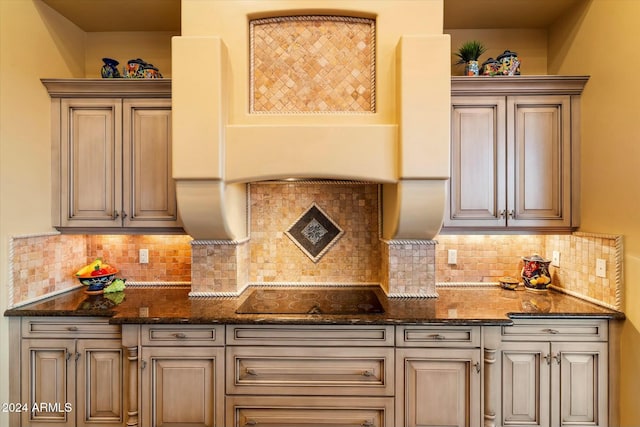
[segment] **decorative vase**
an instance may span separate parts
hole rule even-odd
[[[120,78],[121,76],[117,67],[120,64],[117,60],[109,58],[102,58],[104,64],[101,69],[101,74],[102,78]]]
[[[498,74],[505,75],[509,76],[520,75],[520,61],[518,57],[516,52],[505,50],[502,54],[497,57],[497,59],[500,63],[500,66]]]
[[[499,71],[500,67],[500,62],[497,60],[493,58],[488,58],[482,65],[481,74],[485,76],[492,76],[496,75]]]
[[[139,58],[129,60],[127,64],[124,68],[124,78],[144,78],[144,70],[147,63],[143,60]]]
[[[465,64],[465,76],[478,76],[479,74],[479,62],[476,60],[470,60],[472,61],[467,61]]]

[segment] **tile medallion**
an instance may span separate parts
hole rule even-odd
[[[329,250],[331,246],[337,242],[344,232],[327,214],[314,203],[294,222],[294,223],[285,233],[314,263],[319,261],[320,258]]]

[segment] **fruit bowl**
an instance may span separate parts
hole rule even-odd
[[[113,281],[115,277],[119,270],[115,270],[105,274],[100,275],[88,276],[77,276],[78,280],[84,285],[89,286],[89,291],[97,290],[102,289],[107,286]]]

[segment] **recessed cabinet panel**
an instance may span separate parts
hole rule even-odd
[[[130,206],[130,213],[124,219],[125,226],[168,226],[173,221],[177,225],[177,207],[175,193],[175,184],[172,177],[171,124],[171,101],[162,99],[146,100],[124,101],[124,155],[124,177],[130,177],[124,188],[125,205]]]
[[[452,97],[452,116],[451,179],[449,189],[449,201],[445,218],[445,225],[455,225],[458,221],[469,226],[503,226],[506,203],[504,190],[506,177],[505,164],[505,97],[484,97],[480,99],[471,97]]]
[[[119,118],[121,113],[120,101],[116,99],[89,100],[85,99],[62,99],[62,106],[65,116],[61,123],[62,142],[61,155],[67,166],[61,171],[62,177],[62,225],[67,226],[74,223],[86,226],[108,226],[119,225],[119,215],[121,195],[121,131]]]
[[[508,111],[513,120],[508,120],[508,141],[514,145],[508,147],[509,158],[508,162],[509,172],[508,186],[513,185],[507,194],[514,194],[513,200],[508,201],[508,209],[513,212],[513,217],[508,221],[515,226],[536,226],[543,225],[563,227],[571,225],[571,177],[570,173],[571,163],[571,147],[570,96],[565,96],[508,97]]]
[[[524,346],[512,343],[504,343],[502,354],[502,367],[503,425],[508,426],[519,426],[523,425],[542,426],[547,426],[549,418],[549,366],[545,357],[549,358],[549,345],[545,343],[528,343]]]

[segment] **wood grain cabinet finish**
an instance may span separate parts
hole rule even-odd
[[[22,413],[21,424],[25,426],[96,426],[115,427],[124,425],[124,388],[125,380],[123,364],[123,351],[120,339],[99,339],[83,338],[82,334],[77,332],[75,338],[67,337],[74,331],[65,331],[62,336],[56,337],[55,333],[50,333],[48,339],[24,337],[21,341],[21,401],[28,405],[30,410]]]
[[[396,371],[396,425],[405,427],[438,426],[480,427],[482,418],[481,407],[481,383],[482,363],[480,343],[480,327],[476,326],[445,327],[433,326],[401,326],[397,328]]]
[[[174,183],[171,171],[172,155],[170,82],[142,84],[138,82],[95,81],[89,80],[44,80],[52,99],[52,125],[53,225],[61,229],[78,229],[109,228],[113,230],[138,228],[146,230],[157,228],[174,229],[182,227],[178,218]]]
[[[554,325],[538,324],[537,331],[545,331],[552,338],[547,340],[538,333],[532,333],[527,341],[524,334],[517,333],[510,335],[511,327],[502,328],[507,332],[501,348],[502,380],[502,426],[568,426],[583,425],[604,427],[608,426],[608,342],[599,342],[602,338],[595,333],[589,338],[586,331],[601,329],[602,321],[591,326],[580,327],[576,321],[563,330]],[[529,323],[522,326],[526,329],[536,330],[536,324]],[[583,342],[576,339],[574,332],[582,335]],[[516,337],[515,341],[508,341],[512,337]]]
[[[579,227],[579,113],[580,94],[586,78],[559,78],[546,76],[537,78],[511,79],[481,79],[475,82],[452,78],[451,176],[444,224],[445,230],[466,229],[470,228],[491,230],[524,229],[569,230]]]

